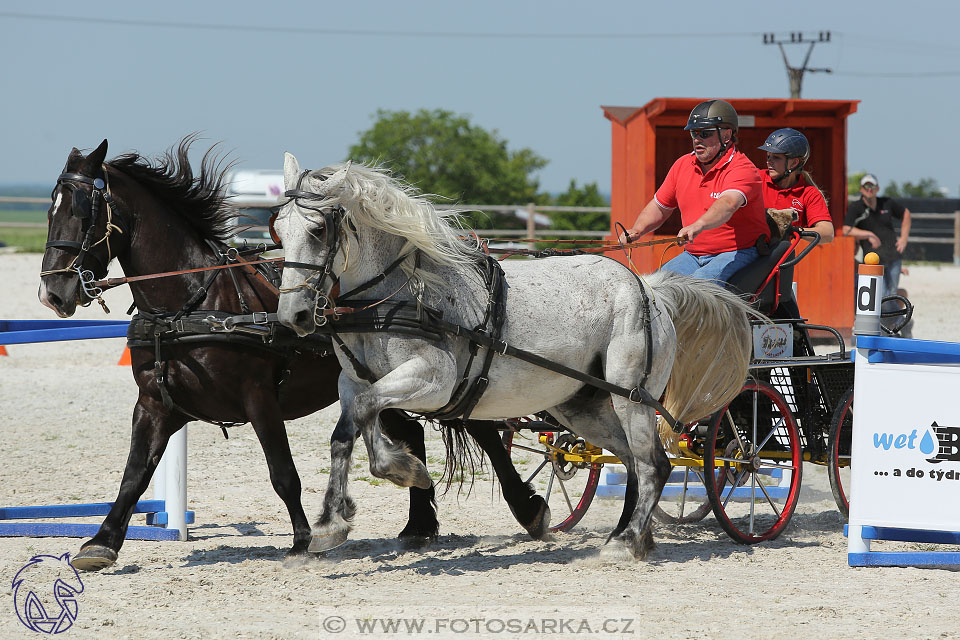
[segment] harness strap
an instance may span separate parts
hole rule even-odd
[[[484,334],[467,329],[441,319],[437,322],[441,328],[454,335],[462,336],[475,342],[502,355],[508,355],[595,387],[607,392],[624,397],[633,402],[653,407],[673,426],[678,424],[677,420],[672,417],[663,406],[642,387],[638,386],[632,389],[628,389],[544,358],[531,352],[513,347],[500,340],[495,340]]]
[[[488,349],[483,360],[479,374],[470,386],[470,377],[473,361],[478,352],[478,343],[470,342],[470,354],[460,381],[454,390],[448,403],[443,408],[423,415],[430,419],[446,420],[459,417],[467,421],[489,384],[488,374],[493,358],[494,352]],[[494,340],[498,340],[502,333],[502,327],[505,316],[505,277],[499,263],[490,256],[485,256],[483,263],[485,267],[484,275],[486,288],[489,292],[484,318],[474,331],[482,331],[490,323],[491,327],[488,335]]]

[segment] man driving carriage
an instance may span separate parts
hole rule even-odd
[[[769,233],[766,221],[760,173],[746,155],[737,150],[738,115],[732,105],[722,100],[709,100],[699,104],[691,111],[685,129],[691,132],[693,151],[676,160],[652,200],[643,208],[633,226],[624,233],[621,239],[627,243],[659,228],[679,206],[683,227],[678,231],[678,238],[685,243],[683,252],[663,265],[663,269],[699,278],[710,279],[725,286],[732,275],[758,258],[757,239]]]

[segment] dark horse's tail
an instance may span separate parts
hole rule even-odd
[[[438,484],[444,484],[444,495],[456,480],[458,487],[458,496],[462,491],[468,477],[467,496],[472,490],[475,474],[484,470],[485,466],[484,450],[492,446],[502,446],[499,436],[500,423],[488,421],[466,421],[458,420],[441,420],[439,430],[443,440],[446,454],[443,474]],[[496,441],[490,439],[491,434]]]

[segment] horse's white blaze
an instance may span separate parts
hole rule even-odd
[[[52,216],[55,216],[61,204],[62,200],[62,193],[58,190],[52,209]]]

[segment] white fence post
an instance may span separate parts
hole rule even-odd
[[[164,497],[167,516],[166,528],[179,530],[180,540],[187,540],[186,519],[187,485],[187,427],[185,426],[170,437],[161,464],[165,465],[165,492]]]

